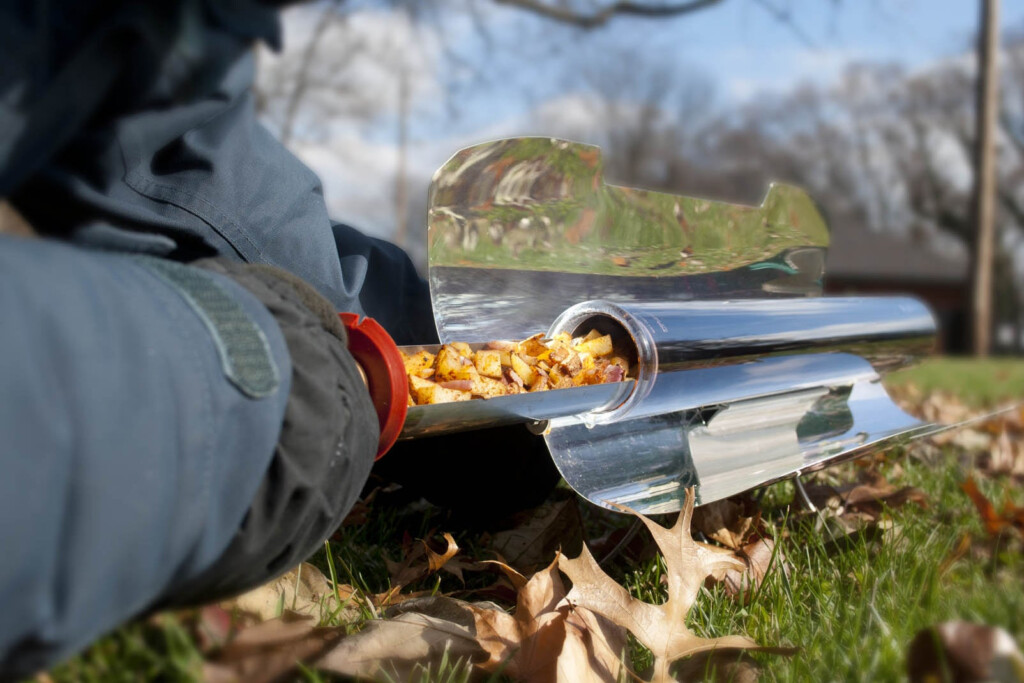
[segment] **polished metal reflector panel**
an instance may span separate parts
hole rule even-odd
[[[623,504],[648,513],[675,511],[683,505],[686,487],[696,486],[699,503],[715,500],[864,452],[893,438],[926,431],[930,427],[901,411],[881,386],[879,372],[902,367],[931,348],[936,322],[923,304],[909,297],[812,298],[808,299],[622,304],[601,301],[583,302],[564,311],[548,334],[586,330],[596,318],[613,318],[638,342],[637,387],[621,405],[552,420],[546,436],[551,455],[568,483],[583,496],[600,505]]]
[[[569,485],[598,505],[625,504],[646,513],[679,510],[686,487],[696,486],[699,502],[707,502],[935,430],[896,408],[880,383],[881,374],[909,362],[931,349],[935,321],[923,303],[907,298],[820,298],[829,231],[814,204],[800,189],[774,184],[758,208],[615,186],[604,182],[600,149],[551,138],[520,138],[486,143],[460,151],[436,173],[431,186],[428,221],[429,277],[436,324],[441,342],[526,338],[538,332],[579,334],[596,325],[630,349],[631,380],[616,386],[583,387],[410,409],[403,439],[512,422],[533,422],[545,435],[553,458]]]
[[[442,342],[523,338],[545,329],[569,305],[594,298],[623,302],[670,300],[674,301],[819,295],[829,231],[813,202],[801,189],[773,184],[761,206],[750,207],[608,185],[604,181],[601,151],[596,147],[549,138],[517,138],[481,144],[458,152],[436,173],[431,184],[428,217],[429,280],[437,328]]]

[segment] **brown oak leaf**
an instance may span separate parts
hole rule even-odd
[[[390,575],[392,588],[391,592],[398,592],[405,586],[440,570],[458,553],[459,548],[451,534],[446,532],[443,536],[445,543],[445,548],[440,552],[434,551],[426,540],[419,540],[414,543],[410,537],[403,544],[404,559],[400,562],[396,562],[386,559],[386,565]]]
[[[969,496],[978,511],[987,532],[994,537],[1009,529],[1016,528],[1018,532],[1024,533],[1024,507],[1014,505],[1008,497],[1004,502],[1002,509],[997,511],[995,505],[982,493],[973,477],[969,476],[961,485],[961,489]]]
[[[777,571],[787,572],[786,565],[781,550],[777,549],[774,539],[763,537],[755,540],[734,551],[726,551],[745,565],[742,570],[732,567],[728,568],[719,576],[709,577],[709,581],[722,583],[728,595],[745,602],[752,598],[771,568],[775,567]]]
[[[673,662],[686,656],[714,650],[755,650],[785,652],[779,648],[764,648],[745,636],[727,636],[715,638],[705,638],[695,635],[686,625],[686,618],[706,578],[729,568],[743,569],[743,563],[728,554],[717,553],[694,541],[689,534],[694,504],[694,490],[688,489],[683,510],[673,528],[666,528],[634,512],[649,530],[664,557],[667,571],[668,599],[662,606],[647,603],[633,597],[602,570],[585,546],[579,558],[570,559],[561,554],[558,559],[559,568],[572,580],[573,586],[565,600],[575,608],[584,608],[603,616],[629,630],[655,657],[653,681],[672,681],[670,667]]]
[[[748,539],[758,528],[760,521],[760,512],[749,500],[733,497],[712,502],[695,509],[692,528],[697,531],[729,548],[736,549],[746,545]]]

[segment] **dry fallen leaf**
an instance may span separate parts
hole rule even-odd
[[[983,454],[978,463],[978,468],[990,475],[1006,475],[1019,478],[1024,476],[1024,427],[1009,418],[1002,418],[982,425],[993,428],[994,432],[991,445],[987,452]]]
[[[912,502],[922,507],[927,507],[927,495],[919,489],[912,487],[897,488],[890,484],[875,470],[863,470],[859,476],[861,481],[835,486],[824,484],[811,484],[804,487],[808,498],[816,510],[816,524],[820,525],[820,531],[829,538],[825,545],[829,554],[843,551],[856,544],[855,538],[867,538],[888,543],[902,542],[903,537],[899,527],[890,520],[882,518],[882,512],[887,508],[894,508]],[[801,506],[806,508],[806,504],[801,501]]]
[[[619,678],[625,646],[625,630],[588,610],[572,610],[562,603],[567,595],[555,561],[529,579],[520,590],[514,615],[497,612],[480,612],[477,624],[479,641],[492,656],[484,669],[490,672],[500,671],[511,678],[529,681],[614,681]]]
[[[575,494],[568,491],[559,498],[515,515],[512,520],[512,528],[494,533],[490,546],[510,565],[526,572],[550,564],[559,548],[579,548],[582,543],[582,523]]]
[[[950,393],[939,391],[933,391],[919,404],[918,409],[926,421],[947,424],[961,422],[971,417],[971,409],[957,397]],[[939,437],[946,436],[940,433]]]
[[[506,572],[520,587],[515,613],[509,614],[490,603],[469,603],[442,596],[411,600],[388,611],[388,619],[371,622],[365,630],[346,639],[315,664],[319,668],[352,676],[374,676],[385,674],[405,681],[416,666],[423,667],[438,662],[447,647],[449,660],[461,657],[486,674],[500,673],[513,679],[527,681],[614,681],[618,679],[625,645],[625,630],[588,611],[558,608],[565,596],[565,588],[553,562],[549,567],[526,580],[512,568],[505,567]]]
[[[713,681],[717,683],[755,683],[760,680],[760,669],[750,658],[743,655],[743,651],[727,650],[716,650],[699,654],[680,662],[673,667],[673,673],[678,681]]]
[[[450,662],[470,663],[488,658],[474,635],[472,612],[465,603],[445,598],[427,598],[419,603],[419,610],[396,611],[389,619],[368,621],[360,632],[348,635],[343,627],[316,627],[316,619],[288,613],[281,618],[259,624],[244,631],[215,658],[204,666],[204,679],[216,683],[261,683],[278,680],[294,670],[298,662],[306,661],[323,670],[359,678],[410,680],[417,671],[424,672],[447,656]]]
[[[585,609],[572,609],[566,618],[565,639],[556,663],[556,680],[565,682],[588,681],[620,681],[622,671],[627,668],[627,647],[626,630],[603,617]]]
[[[441,661],[460,662],[479,675],[499,675],[520,681],[617,681],[628,674],[626,635],[627,628],[655,655],[654,681],[671,680],[671,670],[677,660],[692,655],[708,655],[707,659],[684,661],[679,670],[699,672],[709,667],[749,681],[757,672],[750,664],[735,662],[737,652],[752,650],[790,654],[791,649],[761,647],[747,637],[699,638],[686,627],[686,617],[706,577],[745,567],[728,549],[710,549],[693,541],[688,531],[693,511],[693,490],[689,490],[684,512],[671,530],[638,515],[665,556],[669,600],[661,606],[638,601],[602,571],[586,548],[574,561],[561,554],[546,568],[528,578],[504,563],[490,562],[517,591],[516,606],[512,614],[491,603],[470,603],[445,596],[411,597],[385,610],[385,618],[366,621],[356,633],[348,634],[346,627],[317,628],[316,619],[290,614],[241,632],[203,672],[213,681],[274,680],[292,671],[297,662],[305,661],[322,670],[354,677],[405,680],[436,670]],[[741,548],[754,572],[738,583],[741,589],[755,582],[767,563],[762,548]],[[422,543],[421,559],[435,571],[454,556],[451,537],[447,551],[438,554]],[[574,581],[568,594],[559,569]]]
[[[368,621],[362,630],[341,640],[328,652],[312,663],[315,668],[353,677],[404,681],[412,680],[446,658],[449,662],[478,663],[487,659],[488,655],[480,645],[474,627],[475,611],[483,609],[443,596],[410,601],[394,609],[388,619]]]
[[[235,598],[221,603],[221,607],[230,613],[236,610],[249,615],[259,621],[269,621],[288,611],[320,619],[323,614],[331,613],[338,609],[338,595],[344,602],[353,596],[355,590],[349,586],[339,586],[337,592],[320,570],[309,563],[304,563],[280,577]],[[357,615],[358,609],[353,605],[352,612]]]
[[[726,569],[723,576],[714,578],[724,584],[726,593],[745,602],[753,597],[761,583],[773,565],[781,571],[786,572],[786,566],[781,554],[781,550],[777,550],[774,540],[764,537],[747,544],[734,552],[733,556],[741,561],[744,565],[744,569],[730,568]]]
[[[707,576],[715,575],[731,567],[742,569],[744,565],[733,557],[714,552],[692,540],[689,532],[694,503],[694,490],[689,488],[684,508],[675,524],[670,530],[636,513],[653,536],[665,559],[668,581],[668,599],[663,605],[653,605],[634,598],[602,570],[585,546],[579,558],[570,559],[560,554],[558,560],[559,567],[574,583],[565,601],[575,608],[584,608],[601,615],[628,629],[655,657],[653,681],[671,681],[670,665],[681,657],[713,650],[768,650],[745,636],[727,636],[716,638],[704,638],[697,636],[686,627],[686,618]]]
[[[1001,511],[997,511],[994,504],[980,491],[973,477],[969,476],[961,485],[961,489],[969,496],[978,511],[987,532],[994,537],[1010,529],[1016,528],[1018,532],[1024,533],[1024,507],[1019,507],[1013,504],[1009,499],[1005,500]]]
[[[286,613],[281,617],[244,630],[214,658],[204,664],[202,679],[210,683],[268,683],[276,680],[294,669],[297,663],[317,655],[344,636],[344,629],[316,627],[316,618]]]
[[[392,588],[388,593],[396,593],[404,587],[441,569],[458,553],[459,548],[450,533],[444,533],[445,548],[440,552],[434,551],[426,540],[419,540],[414,543],[411,538],[406,538],[403,547],[404,558],[400,563],[385,559],[390,576]]]
[[[961,621],[950,621],[927,628],[918,633],[908,646],[907,669],[909,680],[913,683],[929,683],[933,681],[1024,683],[1024,657],[1011,636],[1001,628]]]
[[[749,498],[733,497],[703,505],[695,510],[691,529],[699,532],[729,548],[737,549],[745,545],[749,537],[757,530],[760,520],[760,512]]]
[[[563,604],[567,593],[555,563],[527,580],[510,567],[500,567],[519,589],[515,614],[509,614],[492,603],[470,603],[440,595],[409,599],[387,610],[385,619],[367,621],[359,632],[347,636],[345,628],[317,628],[315,619],[290,614],[243,631],[204,670],[205,677],[215,681],[271,681],[293,670],[297,662],[308,661],[317,669],[360,678],[406,680],[436,668],[441,661],[460,662],[482,674],[498,674],[521,681],[617,681],[625,671],[626,630],[599,615]]]
[[[857,513],[873,521],[879,517],[885,507],[895,508],[911,502],[925,507],[927,503],[927,495],[919,489],[908,486],[897,488],[889,483],[877,472],[865,471],[861,473],[862,481],[843,485],[836,487],[820,484],[812,484],[805,487],[809,500],[820,510],[831,511],[840,516],[847,516],[851,513]]]

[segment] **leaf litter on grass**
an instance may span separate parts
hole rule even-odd
[[[671,665],[678,659],[711,651],[753,651],[791,653],[792,649],[764,647],[744,636],[698,637],[686,625],[686,619],[707,577],[716,575],[729,568],[743,569],[743,564],[726,553],[718,553],[691,539],[690,528],[694,506],[694,491],[689,489],[683,509],[673,527],[667,528],[627,508],[621,508],[635,515],[648,529],[662,553],[666,568],[668,599],[664,604],[656,605],[636,599],[603,571],[585,546],[578,558],[570,559],[561,554],[558,559],[559,568],[573,581],[573,587],[566,598],[567,602],[577,608],[585,608],[627,628],[654,656],[653,681],[672,681]]]
[[[461,662],[473,678],[497,674],[518,681],[615,681],[638,676],[630,668],[625,633],[631,632],[655,657],[652,681],[674,680],[673,663],[693,655],[724,657],[731,663],[739,652],[792,653],[792,649],[760,645],[746,636],[698,637],[686,626],[686,618],[707,578],[729,568],[744,571],[744,564],[731,555],[719,553],[690,538],[694,498],[692,489],[674,527],[668,529],[634,512],[653,537],[664,558],[668,580],[668,600],[659,606],[636,599],[602,570],[585,546],[579,557],[571,559],[559,552],[552,563],[528,578],[506,564],[494,560],[485,564],[502,572],[517,591],[515,607],[511,614],[493,603],[465,601],[441,594],[402,601],[383,610],[383,618],[366,621],[357,632],[343,627],[319,627],[315,618],[291,613],[243,631],[207,664],[208,674],[217,680],[275,680],[302,662],[318,670],[362,678],[402,680],[436,668],[442,660]],[[705,670],[710,659],[689,662],[680,671]],[[435,553],[439,570],[455,553]],[[573,583],[567,590],[562,574]]]
[[[907,660],[907,673],[910,683],[925,683],[951,681],[960,682],[986,681],[997,683],[1024,683],[1024,656],[1011,636],[1002,628],[956,620],[942,623],[921,630],[909,644]]]
[[[436,669],[442,661],[458,662],[474,676],[497,674],[516,680],[618,680],[639,675],[629,668],[625,634],[627,630],[654,655],[653,680],[698,680],[716,671],[731,680],[755,680],[759,671],[755,663],[737,656],[744,652],[792,653],[794,649],[762,646],[745,636],[701,638],[686,627],[686,617],[703,586],[723,585],[726,594],[745,602],[753,599],[762,580],[774,568],[784,574],[787,566],[773,529],[763,518],[758,503],[747,494],[693,509],[692,496],[673,527],[666,528],[640,515],[634,516],[651,534],[664,559],[668,601],[658,606],[635,599],[604,571],[586,548],[574,560],[557,551],[554,562],[528,578],[502,561],[470,562],[459,556],[459,548],[450,534],[443,535],[443,544],[402,537],[403,561],[388,563],[393,587],[388,592],[360,597],[373,603],[384,618],[364,622],[359,630],[319,627],[316,619],[292,614],[260,625],[209,662],[210,674],[221,678],[235,669],[245,681],[257,671],[269,681],[292,669],[299,660],[321,670],[363,678],[402,680]],[[821,507],[838,518],[846,516],[851,528],[878,519],[884,507],[924,501],[923,494],[909,487],[893,487],[873,471],[864,471],[857,483],[810,486]],[[511,615],[493,603],[468,601],[422,591],[402,593],[402,589],[458,561],[475,570],[497,570],[517,603]],[[565,527],[566,503],[557,501],[521,515],[519,536],[550,541],[559,537],[549,529]],[[690,535],[691,526],[716,544],[696,542]],[[559,570],[573,582],[567,591]],[[274,635],[280,627],[282,657]],[[351,586],[340,586],[342,595],[351,595]]]
[[[701,544],[710,551],[738,560],[738,564],[722,565],[705,580],[708,586],[722,584],[727,594],[744,602],[750,599],[773,566],[782,572],[787,572],[787,566],[781,547],[777,545],[771,527],[762,517],[760,507],[750,494],[740,494],[730,498],[708,503],[693,511],[692,529],[721,545]]]
[[[807,654],[773,664],[772,677],[781,680],[898,676],[907,662],[898,658],[921,627],[957,617],[1001,625],[1020,638],[1020,597],[1013,592],[1021,563],[1014,552],[993,557],[1016,534],[1009,507],[991,503],[1020,483],[1022,415],[1019,411],[961,430],[912,444],[904,461],[882,454],[815,474],[806,489],[816,508],[801,507],[790,482],[770,488],[764,498],[739,497],[694,511],[692,533],[710,551],[731,559],[720,578],[708,577],[687,624],[694,634],[749,633],[762,643],[795,641]],[[491,677],[493,652],[518,649],[521,638],[533,638],[546,646],[504,661],[493,676],[507,680],[513,671],[552,671],[563,680],[611,680],[609,672],[618,666],[619,680],[633,679],[649,660],[633,643],[624,657],[610,658],[625,629],[583,606],[559,599],[553,611],[565,613],[562,638],[558,616],[542,617],[559,591],[553,577],[530,588],[532,608],[517,607],[529,580],[550,573],[560,537],[581,537],[578,505],[556,500],[516,517],[508,526],[468,537],[459,530],[450,540],[435,532],[444,513],[383,487],[354,510],[351,522],[338,537],[344,580],[332,582],[309,565],[256,601],[262,608],[212,607],[171,615],[193,639],[197,667],[206,659],[206,672],[212,680],[293,680],[299,661],[309,668],[330,655],[330,665],[360,677],[400,680],[462,680]],[[651,603],[663,601],[669,572],[640,520],[605,514],[582,507],[585,536],[599,564]],[[678,680],[755,680],[766,657],[736,659],[737,650],[718,649],[669,664],[668,672]],[[129,636],[113,636],[75,667],[54,672],[58,681],[75,679],[76,671],[115,666],[111,651],[140,659]],[[964,522],[976,514],[960,485],[969,472],[1001,524],[997,537],[971,532]],[[930,411],[969,414],[950,399],[930,397]],[[826,618],[811,627],[799,623],[815,611],[836,610],[839,624]],[[399,582],[384,565],[393,558],[392,569],[406,565],[409,578]],[[485,649],[478,632],[478,618],[494,636]],[[898,484],[913,483],[927,491],[930,499]],[[869,635],[871,623],[881,626],[882,639]],[[455,537],[467,547],[450,554]],[[513,556],[517,569],[503,563],[504,553]],[[602,651],[608,658],[603,666],[594,662]],[[982,578],[993,585],[978,594]],[[488,548],[499,560],[484,561]],[[551,642],[563,644],[554,656]],[[252,625],[270,614],[278,618]],[[896,512],[910,502],[911,512]],[[941,578],[942,589],[929,588]]]

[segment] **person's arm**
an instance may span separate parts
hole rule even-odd
[[[372,463],[378,439],[377,419],[332,307],[305,284],[271,269],[213,262],[193,266],[92,252],[52,242],[0,236],[0,523],[0,679],[27,676],[66,657],[112,627],[157,605],[214,598],[246,589],[283,571],[312,552],[335,527],[354,501]]]
[[[183,262],[209,256],[276,266],[303,278],[339,310],[375,317],[401,343],[427,343],[435,337],[427,289],[404,251],[329,220],[320,180],[258,122],[252,87],[255,71],[253,38],[271,40],[276,33],[276,17],[258,2],[124,3],[100,11],[84,12],[95,0],[60,3],[22,27],[6,8],[0,8],[0,35],[8,28],[18,42],[6,59],[12,89],[29,93],[16,107],[0,100],[0,121],[11,122],[0,131],[0,189],[40,233],[107,250],[145,253]],[[62,79],[79,81],[75,74],[96,72],[103,78],[83,89],[61,88]],[[68,34],[67,15],[73,12],[90,16]],[[53,66],[49,71],[37,68],[41,60]]]

